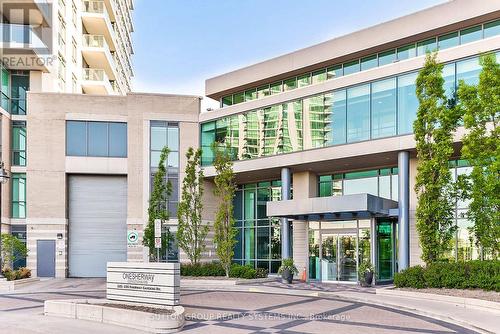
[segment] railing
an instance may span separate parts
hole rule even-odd
[[[83,76],[84,81],[103,81],[108,80],[108,78],[103,69],[85,68],[84,67]]]
[[[33,32],[32,28],[28,25],[12,24],[8,24],[2,23],[0,26],[0,34],[2,43],[6,43],[23,44],[23,47],[38,48],[46,48],[46,46],[38,36]],[[9,45],[4,46],[9,48]],[[12,44],[10,47],[14,47]]]
[[[84,6],[84,12],[91,13],[95,13],[104,14],[105,12],[105,5],[103,1],[88,0],[84,0],[83,2]]]
[[[103,35],[98,35],[84,34],[83,37],[83,46],[86,47],[91,47],[102,48],[106,47],[107,49],[107,44],[105,39]]]

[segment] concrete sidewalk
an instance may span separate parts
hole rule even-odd
[[[181,281],[181,289],[212,291],[216,290],[225,291],[234,291],[277,294],[298,296],[335,297],[351,301],[361,302],[393,308],[459,325],[472,330],[483,333],[500,333],[500,315],[496,312],[490,312],[486,310],[465,309],[463,305],[429,299],[420,299],[397,296],[377,295],[374,288],[372,292],[365,289],[356,290],[356,286],[340,286],[326,290],[337,290],[335,291],[321,291],[305,288],[303,283],[298,290],[288,285],[280,287],[274,283],[274,286],[258,285],[215,286],[213,285],[209,287],[195,284],[193,281],[185,282]]]

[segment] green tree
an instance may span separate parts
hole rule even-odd
[[[219,197],[220,201],[217,210],[214,225],[214,241],[216,248],[216,252],[226,273],[226,277],[229,277],[229,271],[234,254],[234,246],[236,243],[236,233],[235,222],[233,212],[233,200],[236,189],[233,170],[233,164],[231,160],[229,147],[215,144],[211,146],[214,153],[214,160],[213,165],[215,169],[216,173],[214,180],[215,185],[214,194]]]
[[[181,200],[178,206],[178,220],[177,241],[179,246],[186,254],[193,265],[198,263],[205,248],[205,239],[208,233],[208,225],[202,225],[202,215],[203,205],[202,198],[204,190],[203,186],[204,176],[201,167],[201,148],[195,151],[191,146],[186,153],[187,163],[183,180]]]
[[[414,129],[418,161],[415,189],[418,199],[416,211],[416,225],[422,250],[422,258],[424,262],[430,263],[439,259],[449,250],[451,240],[456,229],[454,222],[455,193],[448,162],[454,151],[453,146],[453,135],[460,119],[458,108],[448,101],[443,87],[444,81],[442,74],[443,65],[437,62],[436,53],[427,55],[424,67],[419,73],[416,83],[416,92],[419,103],[417,118],[414,123]]]
[[[150,258],[156,259],[155,245],[154,241],[155,237],[154,232],[155,234],[154,228],[155,220],[160,220],[162,225],[169,219],[169,214],[167,204],[172,192],[172,185],[170,181],[166,179],[166,163],[170,151],[168,147],[164,147],[161,152],[158,167],[158,171],[155,173],[153,181],[153,187],[149,201],[148,214],[148,223],[144,231],[143,242],[144,245],[149,248]],[[162,246],[160,250],[160,254],[164,254],[168,246],[169,233],[164,239],[162,235]]]
[[[15,261],[26,257],[28,253],[28,249],[27,249],[25,244],[16,237],[10,234],[5,233],[1,235],[2,243],[1,256],[2,262],[0,265],[0,270],[9,267],[10,269],[11,264]]]
[[[497,62],[494,53],[481,56],[480,61],[483,69],[480,74],[478,85],[467,85],[462,80],[459,84],[458,95],[459,104],[464,116],[464,126],[467,131],[463,138],[462,157],[470,162],[472,168],[471,174],[461,176],[460,182],[464,197],[470,200],[468,218],[473,224],[471,229],[476,239],[476,242],[483,250],[497,257],[500,252],[500,122],[500,66]]]

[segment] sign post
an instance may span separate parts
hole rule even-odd
[[[157,251],[157,262],[160,262],[160,257],[161,239],[161,225],[162,225],[160,220],[155,220],[155,247]]]

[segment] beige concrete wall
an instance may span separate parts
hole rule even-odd
[[[301,278],[304,269],[306,272],[306,276],[308,279],[309,264],[308,221],[303,221],[293,220],[293,247],[292,254],[295,264],[299,271],[299,273],[295,278]],[[318,183],[316,174],[308,171],[303,172],[294,172],[292,176],[293,180],[293,199],[301,199],[317,197],[317,191]]]
[[[125,96],[96,96],[72,94],[40,93],[29,93],[28,101],[30,109],[27,119],[28,146],[27,181],[27,234],[29,251],[28,266],[36,271],[36,239],[55,239],[58,233],[63,233],[63,240],[57,242],[56,271],[58,277],[65,277],[67,270],[67,242],[68,238],[67,203],[67,174],[73,173],[84,174],[114,175],[118,174],[127,175],[128,189],[127,212],[127,229],[138,231],[141,239],[138,247],[128,248],[128,261],[144,261],[144,251],[142,245],[142,232],[147,220],[147,209],[149,197],[149,142],[150,120],[179,122],[180,134],[180,158],[181,171],[185,166],[185,150],[190,146],[197,147],[199,142],[198,119],[200,101],[199,97],[153,94],[132,94]],[[67,120],[127,121],[128,155],[124,158],[66,157],[65,125]]]

